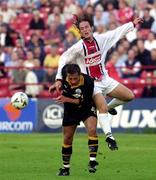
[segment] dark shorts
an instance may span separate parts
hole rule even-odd
[[[82,114],[78,113],[74,113],[76,114],[71,116],[71,114],[69,113],[64,113],[63,121],[62,126],[68,126],[75,125],[79,125],[81,121],[83,122],[88,118],[91,116],[97,117],[97,114],[95,112],[91,111],[90,111],[86,113],[80,113]]]

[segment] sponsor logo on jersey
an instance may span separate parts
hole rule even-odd
[[[92,55],[91,57],[87,57],[87,55],[85,59],[85,64],[88,65],[94,65],[99,63],[100,61],[101,63],[101,54],[97,54],[99,55]]]

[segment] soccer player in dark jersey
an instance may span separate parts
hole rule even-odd
[[[56,101],[64,104],[63,130],[64,140],[62,150],[63,168],[60,168],[58,175],[61,176],[67,176],[71,173],[69,172],[70,168],[70,160],[72,153],[72,147],[73,137],[76,129],[80,122],[81,121],[83,122],[87,131],[88,135],[89,158],[90,159],[88,167],[89,168],[89,172],[93,172],[93,174],[96,170],[96,165],[99,165],[96,161],[96,156],[98,148],[98,139],[96,131],[97,125],[97,116],[96,109],[94,105],[93,98],[92,100],[94,85],[94,80],[90,77],[88,75],[82,74],[81,73],[79,66],[76,64],[67,64],[62,70],[63,79],[62,84],[62,94],[55,98]]]

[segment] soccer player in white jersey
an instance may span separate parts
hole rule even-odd
[[[106,136],[106,142],[108,143],[108,147],[112,150],[118,149],[117,144],[112,134],[110,121],[108,115],[108,110],[109,112],[117,106],[121,105],[134,99],[134,95],[131,90],[126,87],[110,77],[109,76],[105,68],[105,58],[107,53],[109,49],[113,46],[125,35],[130,31],[132,31],[136,25],[144,21],[140,18],[135,18],[133,22],[129,22],[113,30],[99,35],[93,36],[93,22],[91,18],[84,14],[84,15],[77,17],[75,24],[79,31],[81,36],[81,39],[61,55],[58,69],[56,77],[56,81],[54,85],[58,91],[62,84],[61,79],[62,79],[61,72],[62,69],[65,64],[76,62],[80,67],[82,72],[89,75],[95,79],[95,85],[93,98],[97,108],[99,110],[98,119],[99,123],[101,126]],[[114,98],[107,104],[104,97],[106,95]]]

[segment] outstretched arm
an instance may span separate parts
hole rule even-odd
[[[110,49],[113,46],[123,37],[129,32],[135,29],[134,28],[134,27],[141,23],[143,23],[143,19],[141,18],[135,18],[133,22],[130,22],[123,25],[111,31],[109,31],[101,35],[101,39],[103,39],[103,48],[106,50]]]

